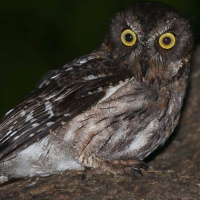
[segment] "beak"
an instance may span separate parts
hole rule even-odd
[[[140,59],[140,63],[139,61],[141,68],[142,76],[145,78],[147,70],[148,70],[148,62],[146,61],[148,61],[143,55]]]

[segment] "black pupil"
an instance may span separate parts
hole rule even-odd
[[[167,45],[171,43],[171,39],[168,37],[166,37],[163,39],[163,43],[166,45]]]
[[[128,33],[128,34],[125,35],[125,39],[127,42],[131,42],[133,40],[133,36],[132,35]]]

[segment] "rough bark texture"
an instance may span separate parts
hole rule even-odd
[[[176,130],[164,147],[159,149],[146,160],[150,168],[148,172],[143,172],[143,177],[136,173],[131,176],[129,175],[98,175],[92,174],[89,170],[84,172],[70,171],[61,174],[43,178],[37,178],[17,180],[8,183],[0,187],[0,199],[8,200],[29,199],[35,199],[39,200],[48,199],[66,199],[82,199],[86,200],[99,199],[123,199],[128,200],[141,199],[153,200],[157,199],[161,200],[174,199],[200,199],[200,93],[199,89],[200,79],[200,48],[196,53],[196,54],[189,87],[180,123]]]

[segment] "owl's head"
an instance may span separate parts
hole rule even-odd
[[[189,72],[189,66],[190,56],[193,44],[193,38],[189,22],[178,12],[174,9],[161,3],[155,2],[139,2],[126,8],[117,14],[112,20],[108,36],[105,42],[114,59],[118,62],[122,61],[127,62],[129,66],[133,68],[139,79],[147,80],[148,79],[154,79],[157,77],[160,79],[173,79],[182,76],[183,72],[187,76]]]

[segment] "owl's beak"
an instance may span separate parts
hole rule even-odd
[[[147,59],[143,58],[142,56],[141,59],[139,63],[140,63],[141,69],[142,74],[144,78],[145,78],[148,67],[148,64]]]

